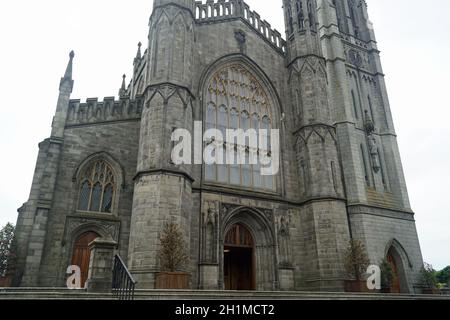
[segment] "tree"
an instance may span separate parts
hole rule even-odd
[[[436,277],[439,283],[444,284],[448,284],[450,280],[450,266],[448,266],[442,270],[437,272],[436,275]]]
[[[164,224],[164,228],[160,238],[160,242],[161,246],[158,255],[160,262],[161,271],[170,272],[174,272],[179,271],[179,268],[188,261],[188,256],[186,252],[185,243],[182,233],[178,224],[172,222]]]
[[[363,280],[363,276],[367,271],[368,266],[370,265],[370,261],[367,254],[364,246],[360,240],[351,239],[345,255],[345,269],[348,275],[353,279],[359,281]]]
[[[3,277],[9,275],[15,267],[15,226],[9,222],[7,225],[0,230],[0,276]]]
[[[391,265],[388,261],[387,259],[383,259],[381,263],[380,262],[381,278],[381,285],[382,289],[389,289],[391,288],[394,277],[394,272]]]
[[[425,263],[424,264],[423,268],[422,266],[421,272],[424,284],[426,288],[431,289],[436,289],[438,286],[438,282],[436,276],[436,272],[431,264]]]

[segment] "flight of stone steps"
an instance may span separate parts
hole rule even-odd
[[[254,300],[387,300],[450,300],[450,295],[419,295],[403,294],[399,295],[383,294],[338,293],[298,292],[273,292],[219,291],[171,290],[135,290],[135,300],[237,300],[245,300],[249,301]],[[60,288],[0,288],[0,300],[88,300],[112,300],[116,299],[112,294],[104,293],[89,293],[85,290],[72,290]]]

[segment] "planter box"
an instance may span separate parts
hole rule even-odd
[[[365,281],[347,280],[349,281],[345,281],[345,291],[347,292],[366,293],[373,293],[373,291],[370,291],[367,286],[367,282]]]
[[[390,288],[382,288],[380,291],[380,293],[389,294],[393,293],[391,291],[393,290]]]
[[[189,289],[189,280],[190,274],[186,273],[174,272],[162,272],[156,274],[155,289],[171,289],[176,290]]]
[[[422,292],[423,294],[432,295],[438,295],[440,294],[440,290],[439,289],[431,288],[423,288]]]
[[[11,285],[11,277],[0,277],[0,287],[10,287]]]

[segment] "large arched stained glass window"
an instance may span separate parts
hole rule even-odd
[[[272,122],[273,116],[271,112],[272,108],[271,102],[266,92],[259,82],[246,68],[238,64],[233,64],[225,67],[216,72],[208,84],[206,95],[206,111],[205,116],[206,130],[215,128],[223,134],[224,141],[208,141],[206,145],[214,143],[223,143],[224,154],[223,159],[227,160],[227,155],[236,161],[230,163],[209,165],[205,165],[205,177],[206,181],[239,186],[252,189],[265,189],[273,192],[275,188],[275,176],[261,176],[261,165],[259,161],[250,161],[254,156],[264,152],[270,154],[270,131],[273,127]],[[258,147],[255,151],[250,146],[250,138],[245,139],[244,143],[226,141],[226,129],[241,129],[245,131],[249,129],[256,130],[258,137]],[[259,148],[259,129],[266,129],[268,136],[268,146],[264,149]],[[238,156],[243,148],[245,152],[245,163],[237,163]]]
[[[89,166],[86,169],[82,174],[78,206],[78,210],[82,211],[86,211],[110,213],[112,212],[112,205],[115,194],[115,187],[116,183],[114,173],[111,167],[103,160],[100,160],[93,163]]]

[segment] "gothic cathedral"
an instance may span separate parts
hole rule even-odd
[[[154,289],[156,274],[161,271],[159,258],[160,236],[166,221],[180,225],[189,260],[179,271],[189,273],[189,287],[194,290],[323,291],[343,291],[346,278],[345,255],[351,238],[363,242],[372,265],[386,259],[394,266],[399,292],[416,293],[423,263],[414,217],[410,205],[379,53],[364,0],[282,0],[286,30],[285,39],[242,0],[154,0],[147,47],[139,44],[130,82],[123,81],[118,98],[72,100],[74,52],[60,84],[59,97],[50,137],[41,143],[29,199],[20,209],[17,225],[18,267],[14,280],[18,287],[65,287],[67,266],[80,265],[83,284],[87,280],[90,260],[89,244],[98,237],[112,242],[141,289]],[[245,162],[238,164],[175,164],[171,157],[174,144],[171,138],[174,130],[183,129],[192,132],[200,121],[205,129],[279,129],[280,167],[276,175],[261,175],[261,165]],[[235,153],[239,150],[249,154],[249,146],[212,139],[199,142],[201,149],[216,143]]]

